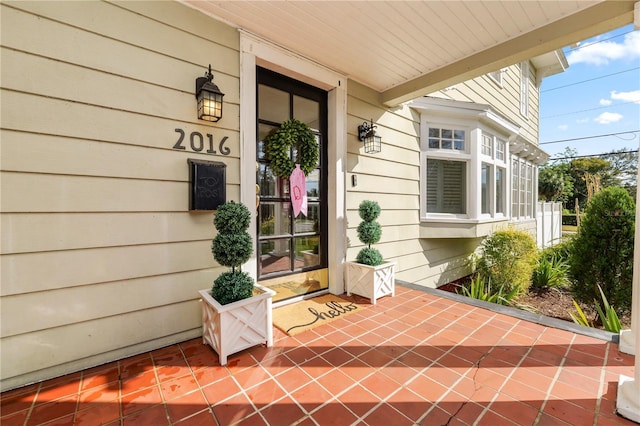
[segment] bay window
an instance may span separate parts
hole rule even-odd
[[[420,111],[421,120],[420,131],[420,218],[425,225],[421,228],[427,236],[437,235],[442,237],[468,235],[485,235],[495,222],[514,220],[527,220],[535,217],[537,165],[542,163],[549,157],[535,145],[521,137],[519,127],[498,114],[489,106],[467,102],[430,98],[412,101],[411,107]]]

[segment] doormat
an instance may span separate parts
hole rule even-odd
[[[269,285],[268,287],[276,292],[276,296],[271,299],[275,302],[280,300],[293,297],[323,289],[323,288],[319,282],[315,280],[307,280],[303,282],[299,282],[291,281],[273,285]]]
[[[320,325],[322,325],[356,312],[360,312],[366,308],[367,304],[362,304],[333,295],[324,295],[322,296],[297,302],[280,308],[274,309],[272,315],[274,325],[286,333],[292,336]]]

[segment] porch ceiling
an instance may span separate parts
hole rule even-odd
[[[510,0],[485,2],[456,1],[241,1],[179,0],[194,8],[236,27],[257,35],[333,69],[380,92],[382,101],[388,105],[394,105],[520,61],[560,48],[569,44],[633,22],[633,1],[514,1]]]

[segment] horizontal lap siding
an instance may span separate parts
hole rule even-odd
[[[353,260],[363,245],[358,241],[356,228],[361,221],[357,209],[362,200],[375,200],[380,204],[382,212],[378,220],[382,227],[382,238],[376,245],[385,259],[398,262],[397,279],[433,287],[468,274],[468,258],[478,245],[478,240],[452,239],[419,239],[419,210],[420,206],[419,177],[420,171],[419,156],[419,114],[405,106],[389,110],[379,104],[374,93],[354,82],[349,82],[348,115],[348,144],[347,171],[349,176],[347,184],[347,260]],[[358,125],[372,119],[377,127],[376,132],[382,139],[382,153],[365,155],[362,142],[357,139],[356,129]],[[357,186],[352,185],[351,175],[357,176]]]
[[[506,67],[502,75],[502,88],[488,76],[484,75],[458,84],[447,90],[434,93],[429,96],[491,105],[497,111],[512,122],[521,127],[520,134],[531,143],[538,144],[539,102],[539,89],[535,84],[537,71],[530,65],[529,94],[529,117],[525,118],[520,113],[520,63]]]
[[[188,212],[188,158],[225,162],[228,199],[239,199],[240,182],[239,109],[239,40],[237,31],[175,2],[4,2],[0,5],[2,21],[2,130],[1,183],[2,187],[1,242],[1,312],[0,331],[3,356],[1,371],[3,390],[200,335],[201,320],[197,289],[208,288],[220,271],[209,250],[214,232],[211,213]],[[194,82],[212,62],[216,83],[226,95],[223,120],[207,126],[195,118]],[[211,134],[216,152],[223,137],[230,155],[213,155],[172,149],[178,138],[177,127],[187,132],[186,147],[191,133]]]

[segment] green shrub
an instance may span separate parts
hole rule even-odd
[[[357,234],[359,239],[363,244],[367,244],[366,248],[361,249],[356,258],[356,262],[371,266],[376,266],[383,263],[383,258],[377,249],[371,248],[371,244],[375,244],[380,240],[382,232],[380,224],[376,221],[381,211],[379,204],[375,201],[365,200],[359,206],[359,215],[362,220],[357,229]]]
[[[254,250],[252,240],[247,231],[250,223],[251,214],[246,206],[231,201],[219,206],[213,221],[218,233],[212,242],[212,253],[217,262],[224,266],[231,267],[233,271],[221,273],[214,282],[211,293],[213,298],[223,305],[252,296],[254,282],[248,274],[235,270],[248,260]]]
[[[568,264],[570,259],[572,247],[573,239],[574,238],[565,236],[563,237],[563,241],[550,247],[545,248],[540,254],[540,257],[544,257],[550,260],[553,258],[558,262],[563,262]]]
[[[633,258],[635,207],[633,200],[623,188],[609,187],[595,195],[588,204],[581,225],[572,244],[570,270],[573,280],[572,289],[577,299],[586,303],[601,299],[597,286],[601,286],[604,297],[621,312],[631,307],[631,293],[633,269]]]
[[[543,252],[540,256],[532,275],[532,287],[538,289],[546,289],[556,287],[564,287],[568,285],[569,281],[568,276],[569,264],[558,256],[548,255]]]
[[[595,308],[605,330],[614,333],[619,333],[622,327],[616,311],[609,303],[600,286],[598,288],[603,306],[602,309],[595,299],[594,301]],[[589,321],[586,315],[578,303],[574,300],[573,302],[576,312],[568,312],[576,324],[589,327],[594,327],[593,323]]]
[[[505,291],[503,287],[496,288],[491,286],[491,280],[485,281],[479,274],[473,277],[468,285],[462,287],[462,294],[467,297],[485,301],[502,305],[509,305],[511,301],[516,295],[517,292],[515,288],[508,292]]]
[[[492,284],[508,293],[515,289],[516,296],[526,293],[531,283],[532,275],[538,255],[538,251],[534,240],[527,232],[510,229],[496,232],[482,241],[482,254],[477,263],[477,271],[484,280],[490,280]]]

